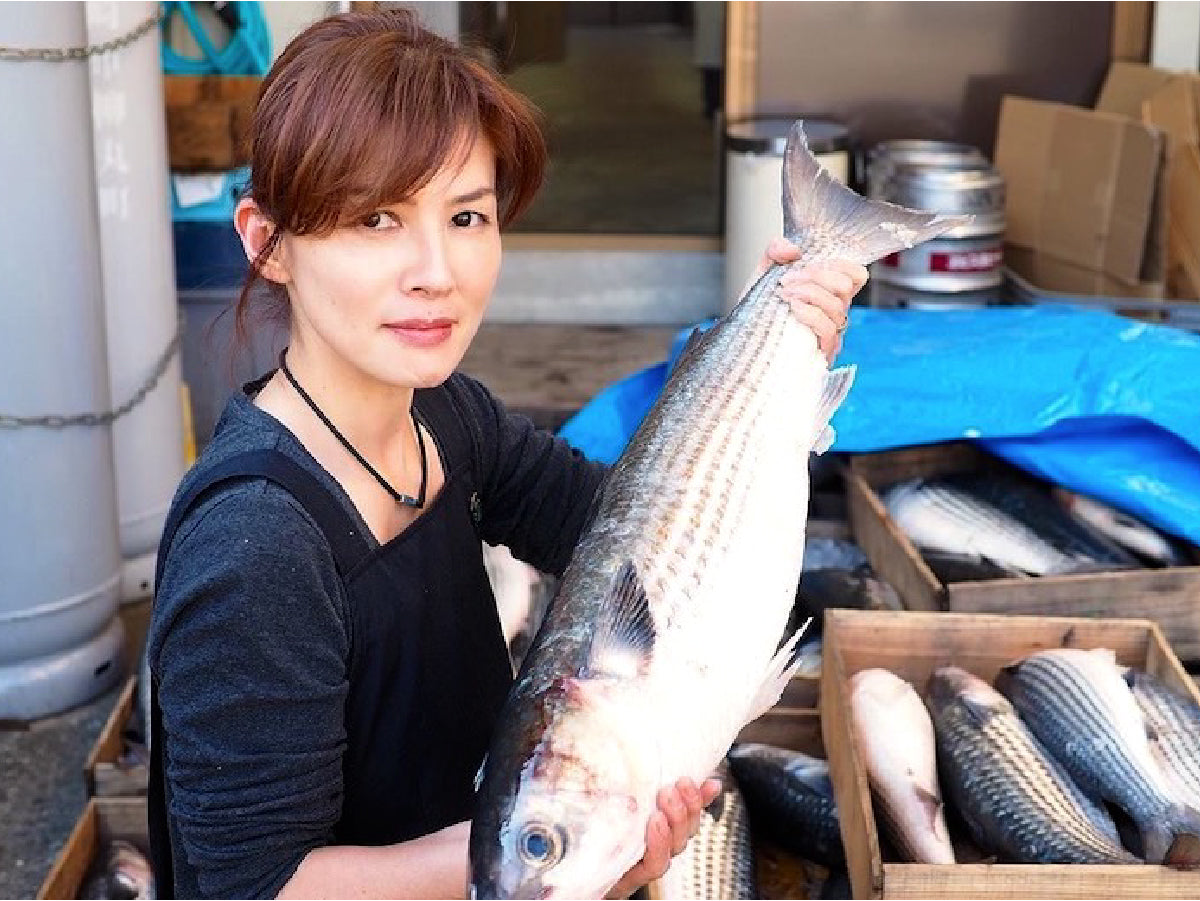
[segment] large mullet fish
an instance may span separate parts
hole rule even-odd
[[[478,898],[600,898],[644,855],[646,829],[659,789],[687,776],[698,783],[715,768],[743,726],[776,703],[787,680],[800,633],[784,635],[801,571],[809,497],[808,454],[826,450],[834,437],[827,424],[853,382],[853,368],[830,371],[814,336],[774,294],[786,267],[774,265],[751,286],[733,311],[687,346],[662,393],[605,481],[593,516],[507,700],[483,768],[470,839],[471,895]],[[965,221],[864,199],[829,176],[809,151],[799,121],[788,138],[782,179],[785,236],[804,252],[796,267],[840,258],[864,264],[923,242]]]

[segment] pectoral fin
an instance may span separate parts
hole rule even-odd
[[[811,448],[814,453],[822,454],[833,444],[836,436],[829,422],[846,397],[854,380],[856,368],[852,365],[830,371],[826,375],[814,422],[815,426]]]

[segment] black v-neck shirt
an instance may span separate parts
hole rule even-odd
[[[483,572],[480,540],[508,545],[516,556],[544,571],[562,574],[579,537],[606,469],[502,406],[481,384],[457,373],[441,387],[417,392],[413,405],[441,458],[447,482],[414,523],[381,547],[340,485],[278,420],[256,407],[245,391],[230,399],[203,454],[181,483],[176,504],[224,463],[249,451],[277,451],[312,475],[346,516],[338,519],[366,548],[351,574],[340,571],[327,535],[300,498],[272,479],[253,477],[220,483],[186,510],[163,557],[147,646],[161,713],[160,746],[175,897],[273,897],[311,849],[331,844],[380,844],[404,840],[470,816],[470,784],[510,680],[495,604]]]

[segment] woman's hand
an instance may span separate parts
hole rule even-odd
[[[608,894],[608,898],[626,898],[635,890],[649,882],[662,877],[666,872],[672,857],[682,852],[690,838],[699,828],[703,811],[721,792],[721,782],[716,779],[708,779],[698,788],[691,779],[684,778],[678,781],[674,787],[661,789],[657,797],[658,808],[652,815],[647,826],[645,854],[641,860],[627,872]]]
[[[826,359],[832,363],[841,347],[851,301],[868,279],[868,270],[859,264],[846,261],[831,261],[823,263],[785,271],[775,295],[790,304],[797,319],[812,330]],[[801,248],[779,237],[769,245],[750,284],[762,275],[774,263],[787,265],[800,259]]]

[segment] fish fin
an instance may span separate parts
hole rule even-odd
[[[1172,867],[1189,869],[1200,867],[1200,812],[1188,805],[1180,803],[1171,803],[1162,814],[1145,823],[1139,823],[1146,863],[1166,863]]]
[[[793,125],[788,139],[783,169],[783,200],[784,232],[789,241],[802,247],[814,257],[847,259],[865,265],[897,251],[915,246],[955,227],[969,223],[972,216],[947,216],[907,209],[890,203],[864,198],[832,177],[809,151],[802,124],[799,120]]]
[[[799,641],[813,620],[810,616],[770,661],[762,683],[752,700],[744,723],[749,723],[761,716],[777,704],[784,689],[796,670],[803,662],[799,655]]]
[[[698,352],[699,349],[712,330],[711,328],[705,328],[697,326],[693,328],[676,359],[675,366],[676,370],[691,355]]]
[[[474,790],[478,792],[483,781],[488,758],[487,752],[486,752],[474,778]]]
[[[983,728],[993,719],[997,711],[993,707],[967,696],[963,696],[958,699],[958,703],[969,718],[977,727]]]
[[[720,822],[725,811],[726,803],[726,791],[722,790],[714,799],[704,810],[717,822]]]
[[[813,452],[823,454],[834,442],[836,434],[828,423],[847,395],[854,380],[856,368],[853,364],[833,370],[826,374],[815,418],[816,425],[812,445]]]
[[[1193,869],[1200,868],[1200,837],[1189,833],[1177,835],[1173,840],[1163,860],[1164,865],[1180,869]]]
[[[641,670],[648,661],[655,639],[655,629],[647,596],[632,561],[626,561],[619,570],[609,590],[607,601],[602,607],[609,612],[599,625],[593,639],[588,662],[588,675],[628,677]]]
[[[937,833],[935,827],[943,807],[943,801],[937,794],[919,785],[914,784],[913,789],[919,801],[928,814],[930,831]]]

